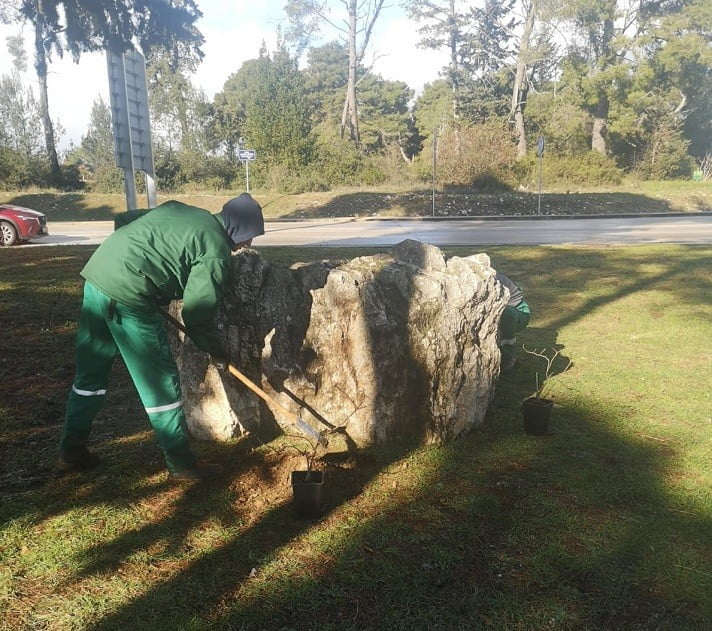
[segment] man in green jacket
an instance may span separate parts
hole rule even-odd
[[[198,463],[190,444],[182,405],[178,369],[171,354],[166,330],[158,308],[174,299],[183,299],[182,317],[189,336],[200,349],[211,355],[216,364],[227,365],[228,357],[216,327],[215,318],[223,287],[230,277],[232,252],[251,244],[254,237],[264,234],[264,222],[260,205],[248,194],[244,193],[226,203],[219,215],[213,215],[206,210],[171,200],[147,211],[130,211],[117,217],[115,230],[94,253],[80,274],[85,278],[84,293],[76,341],[76,374],[69,396],[60,447],[59,470],[69,472],[89,469],[99,464],[99,460],[86,446],[93,421],[105,399],[112,363],[117,354],[121,355],[132,378],[164,454],[170,477],[178,479],[200,479],[219,475],[219,466]]]
[[[499,328],[499,346],[501,353],[501,371],[507,371],[512,369],[516,362],[516,354],[515,350],[517,342],[516,334],[524,330],[530,322],[531,312],[520,287],[505,275],[497,272],[496,279],[509,290],[509,300],[501,317]]]

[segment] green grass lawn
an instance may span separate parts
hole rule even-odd
[[[672,212],[710,212],[712,208],[712,182],[665,181],[661,182],[635,182],[610,187],[567,189],[552,188],[543,191],[541,202],[541,215],[646,214]],[[408,217],[432,216],[433,212],[432,191],[427,187],[408,189],[383,186],[364,189],[350,189],[289,195],[259,191],[252,193],[261,204],[268,219],[295,218],[316,218],[353,216]],[[66,193],[54,191],[28,191],[24,192],[0,192],[0,203],[12,203],[45,212],[50,221],[108,220],[126,208],[124,194]],[[525,216],[538,214],[538,195],[534,192],[515,191],[498,194],[482,194],[474,190],[436,190],[435,216]],[[160,194],[158,202],[175,199],[216,212],[239,191],[224,191],[217,193]],[[147,204],[145,196],[139,196],[139,206]]]
[[[117,362],[108,401],[96,423],[92,446],[106,463],[90,474],[55,479],[52,473],[64,399],[73,375],[72,347],[80,299],[78,272],[92,248],[16,248],[0,250],[0,629],[245,629],[250,630],[327,629],[708,629],[712,627],[712,285],[712,248],[705,246],[641,246],[637,247],[493,247],[488,250],[494,265],[522,284],[534,315],[520,341],[529,347],[562,349],[550,390],[556,401],[550,436],[532,437],[522,433],[519,402],[532,391],[539,360],[521,352],[513,374],[500,380],[484,426],[450,444],[434,447],[399,446],[354,455],[331,453],[321,463],[327,478],[325,515],[312,523],[293,518],[287,476],[296,461],[284,451],[242,443],[200,446],[201,453],[227,464],[231,474],[220,484],[206,488],[168,486],[158,450],[123,366]],[[263,256],[281,262],[350,257],[375,251],[269,248]],[[472,253],[464,248],[448,248],[447,254]]]

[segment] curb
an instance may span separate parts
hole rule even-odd
[[[295,217],[273,218],[265,217],[265,222],[275,223],[282,222],[317,222],[328,223],[370,221],[466,221],[470,220],[477,221],[482,220],[486,221],[511,220],[535,220],[539,221],[554,220],[625,218],[689,217],[712,216],[712,212],[699,212],[639,213],[621,213],[578,215],[502,215],[462,216],[454,215],[443,216],[397,217],[363,216],[325,217],[321,218],[309,217],[299,218]]]

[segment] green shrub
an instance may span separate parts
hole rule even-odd
[[[365,168],[373,170],[376,179],[376,183],[391,183],[395,186],[401,187],[410,184],[416,184],[418,181],[413,168],[413,163],[405,159],[400,149],[397,145],[389,145],[380,152],[368,155],[364,157],[364,162],[367,166]]]
[[[525,120],[528,142],[533,148],[540,136],[545,137],[548,152],[566,155],[584,153],[590,149],[592,119],[583,106],[581,93],[571,88],[559,92],[530,92],[527,101]]]
[[[287,194],[297,194],[305,192],[322,191],[330,190],[329,183],[314,165],[308,165],[298,171],[285,165],[279,164],[273,164],[265,168],[257,183],[272,191],[276,191]]]
[[[510,133],[504,129],[498,121],[479,125],[460,125],[447,129],[437,137],[436,156],[436,182],[443,186],[458,186],[477,187],[478,182],[491,186],[494,181],[505,188],[516,184],[516,176],[514,166],[516,161],[515,148]],[[414,170],[421,181],[428,182],[432,181],[433,159],[433,136],[425,141],[423,150],[414,163]]]
[[[17,190],[32,186],[48,186],[50,178],[49,167],[47,161],[43,156],[35,155],[29,156],[9,147],[0,147],[0,188],[7,190]]]
[[[623,178],[623,171],[615,165],[615,161],[596,151],[590,151],[580,154],[557,155],[544,152],[542,166],[542,180],[544,186],[561,185],[574,185],[578,186],[591,185],[620,184]],[[539,181],[539,158],[532,153],[517,163],[516,171],[522,184],[529,188],[537,188]]]
[[[656,130],[652,135],[648,143],[643,158],[635,167],[634,172],[640,179],[649,180],[660,180],[690,178],[696,167],[694,159],[687,153],[691,141],[684,138],[680,132],[676,130],[663,127]]]
[[[77,163],[69,162],[70,163],[65,162],[61,167],[62,173],[62,190],[67,191],[76,191],[84,189],[86,186],[80,167]]]
[[[315,145],[315,166],[323,179],[331,186],[358,184],[364,166],[363,157],[353,143],[348,139],[341,137],[337,129],[326,121],[318,126],[315,131],[316,140]]]
[[[205,190],[216,191],[229,189],[235,181],[241,174],[242,169],[241,165],[231,163],[226,157],[209,156],[202,152],[194,151],[182,151],[178,152],[168,151],[163,152],[158,151],[155,160],[155,168],[157,183],[160,190],[176,192],[185,191],[201,191]]]

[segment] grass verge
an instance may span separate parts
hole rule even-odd
[[[286,454],[242,444],[201,445],[202,452],[229,465],[232,474],[221,484],[206,489],[167,486],[161,459],[124,368],[117,361],[108,402],[96,423],[92,446],[107,462],[95,473],[55,480],[51,473],[66,390],[72,379],[72,348],[81,287],[77,274],[92,248],[0,249],[0,628],[7,629],[542,629],[704,629],[712,625],[712,470],[710,466],[712,295],[710,276],[712,248],[699,246],[643,246],[626,248],[490,247],[493,264],[523,284],[535,317],[521,339],[527,346],[560,348],[573,367],[552,379],[555,407],[552,434],[539,439],[522,434],[518,403],[533,390],[536,359],[521,353],[517,368],[499,384],[484,426],[450,445],[422,448],[402,446],[352,456],[333,454],[323,462],[328,480],[326,516],[315,522],[299,522],[290,513],[287,474],[296,461]],[[374,251],[270,248],[264,255],[280,262],[353,256]],[[447,254],[472,253],[462,248],[449,248]]]
[[[634,183],[602,189],[544,190],[541,200],[541,214],[551,216],[572,215],[647,214],[673,212],[709,212],[712,208],[712,182],[687,182],[667,181]],[[433,215],[433,194],[429,188],[410,190],[380,187],[371,189],[353,189],[289,195],[259,191],[254,193],[268,219],[348,217],[416,217]],[[109,220],[126,208],[123,194],[63,193],[54,191],[0,192],[0,203],[12,203],[44,212],[51,221]],[[434,215],[439,216],[531,216],[539,213],[538,195],[534,192],[505,192],[497,194],[485,194],[469,189],[436,190]],[[237,192],[224,191],[219,193],[158,195],[158,202],[174,199],[216,212]],[[139,206],[146,203],[145,197],[140,197]]]

